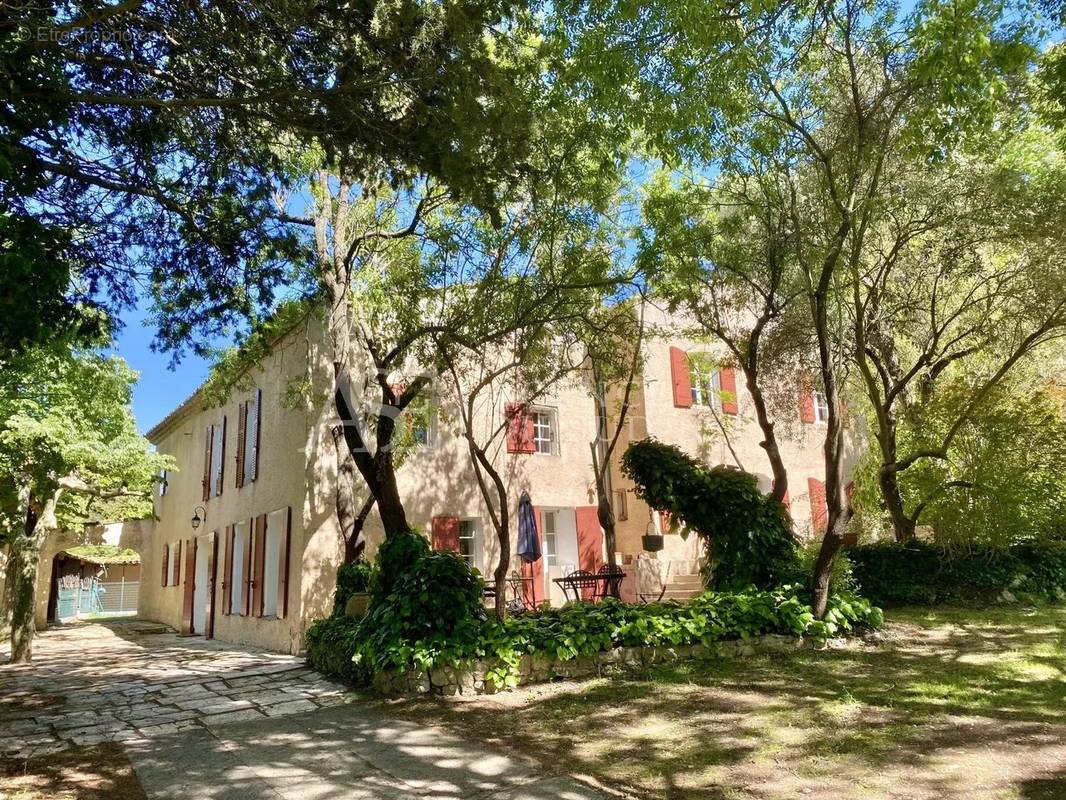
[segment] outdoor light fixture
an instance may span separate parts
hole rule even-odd
[[[201,506],[197,506],[194,510],[194,514],[191,520],[191,525],[194,530],[198,528],[203,520],[206,519],[206,510]]]

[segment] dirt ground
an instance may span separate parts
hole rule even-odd
[[[438,722],[548,761],[568,760],[570,770],[631,797],[688,800],[765,800],[795,797],[1000,800],[1056,800],[1066,798],[1066,608],[1033,610],[902,610],[891,612],[881,643],[855,651],[804,652],[747,659],[658,667],[641,674],[548,685],[472,700],[406,701],[388,704],[393,714]]]
[[[22,759],[0,759],[0,800],[144,800],[145,795],[122,746],[117,743],[105,743]]]

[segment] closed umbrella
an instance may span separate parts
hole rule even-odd
[[[523,491],[519,501],[518,512],[518,538],[517,555],[527,564],[531,564],[540,560],[542,556],[540,543],[533,506],[528,492]],[[536,588],[534,580],[532,594],[532,604],[536,606]]]

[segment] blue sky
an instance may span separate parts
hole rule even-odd
[[[169,367],[170,358],[169,354],[154,352],[149,348],[156,329],[144,325],[146,313],[143,306],[120,315],[125,326],[116,340],[115,352],[126,360],[141,375],[133,393],[133,408],[139,431],[144,433],[189,396],[207,376],[209,362],[188,352],[181,362],[172,371]]]

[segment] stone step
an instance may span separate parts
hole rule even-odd
[[[699,590],[668,587],[663,596],[663,600],[690,600],[702,593]]]

